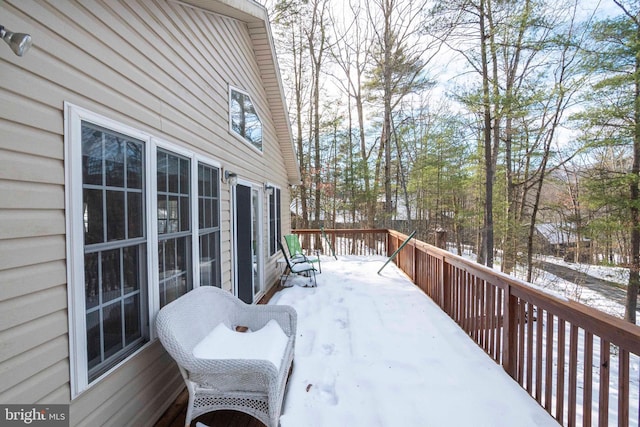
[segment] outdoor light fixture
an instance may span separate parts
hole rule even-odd
[[[14,53],[18,56],[23,56],[26,52],[32,45],[32,39],[29,34],[21,33],[16,33],[6,30],[4,26],[0,25],[0,36],[11,48]]]
[[[225,181],[231,185],[235,185],[237,182],[237,174],[229,171],[227,170],[225,170],[224,175]]]
[[[274,193],[274,187],[271,186],[266,183],[265,182],[264,187],[265,193],[269,196],[273,195]]]

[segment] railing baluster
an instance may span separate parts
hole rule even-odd
[[[536,345],[536,390],[535,397],[539,404],[542,404],[543,389],[542,386],[542,370],[543,362],[542,364],[543,342],[543,311],[538,306],[537,315],[537,322]]]
[[[495,333],[494,360],[499,363],[502,363],[501,357],[502,343],[502,336],[500,332],[500,326],[504,327],[504,317],[507,314],[503,312],[503,307],[502,303],[503,295],[506,291],[502,289],[497,287],[493,287],[495,291],[496,295],[496,312]],[[514,335],[512,344],[516,345],[517,341]],[[504,296],[505,299],[511,297],[510,293]]]
[[[487,350],[488,354],[494,357],[494,346],[495,342],[494,325],[494,321],[496,313],[494,295],[495,297],[495,287],[488,283],[487,284],[488,298],[487,329],[488,339],[487,346]]]
[[[554,329],[554,316],[551,312],[547,311],[547,321],[545,347],[546,351],[545,382],[545,393],[544,406],[551,415],[552,413],[552,409],[553,401],[552,396],[553,374],[553,359],[554,347],[553,343]]]
[[[527,303],[527,356],[526,379],[526,390],[533,396],[533,383],[532,385],[533,377],[532,369],[533,363],[533,340],[534,313],[534,307],[532,303]]]
[[[599,420],[598,427],[604,427],[608,426],[609,396],[610,358],[610,344],[607,340],[601,339],[600,352],[600,371],[599,394],[599,406],[598,410]]]
[[[564,412],[564,407],[565,369],[565,338],[566,330],[565,321],[562,319],[558,319],[557,326],[558,341],[557,350],[557,363],[556,386],[556,407],[555,418],[561,423],[563,422]]]
[[[592,423],[592,410],[593,388],[593,333],[585,331],[584,336],[584,373],[583,396],[583,427],[591,427]]]
[[[526,354],[525,343],[526,334],[525,333],[526,318],[525,311],[525,302],[518,300],[518,318],[517,322],[518,328],[518,352],[517,350],[518,358],[517,381],[522,387],[524,384],[525,355]]]
[[[629,423],[629,370],[630,366],[629,361],[629,352],[623,349],[619,349],[618,392],[618,427],[628,427]]]
[[[576,398],[577,392],[577,381],[578,359],[578,328],[575,324],[571,324],[570,333],[569,356],[569,382],[568,405],[568,417],[567,426],[572,427],[576,425],[576,410],[577,402]]]

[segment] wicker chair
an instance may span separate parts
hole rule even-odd
[[[297,318],[295,310],[288,306],[266,305],[248,305],[227,292],[215,287],[202,286],[184,295],[161,309],[156,320],[157,333],[162,344],[177,363],[189,392],[189,399],[185,422],[188,427],[193,419],[207,412],[224,409],[237,410],[251,415],[270,427],[278,427],[287,380],[293,360]],[[203,359],[193,356],[194,348],[221,323],[233,331],[240,325],[256,331],[264,327],[272,318],[276,321],[286,336],[286,345],[279,369],[271,361],[259,359]],[[225,342],[221,342],[219,346],[225,346]]]

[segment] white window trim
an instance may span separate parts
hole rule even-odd
[[[254,101],[254,99],[247,91],[243,90],[229,84],[228,89],[228,127],[229,133],[233,135],[237,139],[241,141],[249,147],[254,151],[262,156],[264,153],[264,127],[263,125],[262,138],[262,150],[259,149],[253,144],[241,135],[234,130],[232,126],[232,116],[231,107],[232,97],[231,99],[232,90],[243,94],[249,97],[256,112],[257,117],[261,124],[263,123],[261,117],[261,116],[258,112],[257,106]]]
[[[199,258],[198,235],[198,186],[197,166],[198,162],[217,168],[222,174],[222,168],[220,163],[206,156],[200,155],[175,144],[170,143],[147,133],[65,101],[64,106],[64,132],[66,235],[66,251],[67,267],[70,376],[71,399],[75,399],[146,348],[157,338],[154,325],[160,302],[158,284],[159,274],[158,270],[157,189],[157,152],[158,148],[178,154],[189,159],[191,168],[191,201],[192,215],[191,219],[193,284],[194,288],[200,285],[199,263],[194,261]],[[146,241],[147,295],[148,319],[142,319],[149,322],[149,341],[90,383],[88,379],[84,266],[84,252],[82,163],[81,124],[83,120],[144,142],[145,152],[145,230],[147,237]],[[221,215],[221,203],[218,203],[218,214]],[[221,187],[218,194],[222,195]]]
[[[145,155],[147,160],[150,153],[151,139],[149,135],[70,103],[64,102],[64,122],[65,134],[64,138],[66,167],[65,173],[66,245],[67,268],[70,362],[71,398],[74,399],[121,365],[125,361],[144,349],[148,343],[110,369],[90,384],[88,380],[87,355],[84,274],[84,236],[82,212],[83,195],[82,188],[82,145],[78,142],[82,140],[81,131],[81,121],[87,121],[145,142]],[[147,244],[149,246],[151,222],[146,223]],[[149,183],[150,175],[149,168],[145,167],[145,178]],[[147,190],[145,202],[148,211],[150,195]],[[147,256],[147,269],[151,267],[149,256]],[[151,251],[147,247],[147,255]],[[151,301],[151,291],[148,297]]]

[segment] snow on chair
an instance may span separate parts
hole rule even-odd
[[[253,416],[269,427],[278,427],[286,385],[293,360],[297,319],[297,315],[293,307],[273,305],[248,305],[227,292],[215,287],[202,286],[182,296],[161,309],[156,320],[157,333],[162,344],[177,363],[189,392],[189,399],[185,422],[185,426],[189,426],[192,420],[205,413],[223,409],[240,411]],[[248,332],[236,332],[247,327]]]

